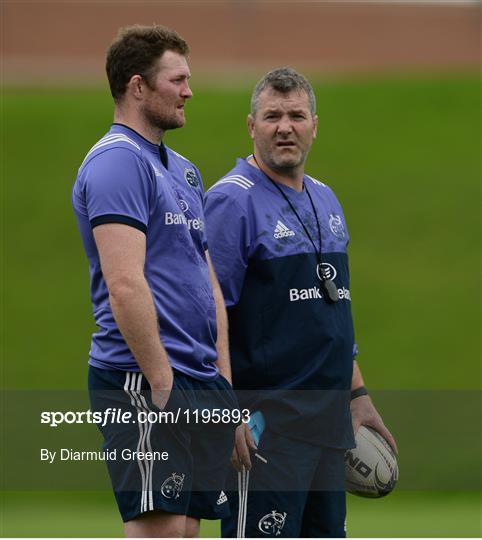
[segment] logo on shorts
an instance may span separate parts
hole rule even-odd
[[[329,223],[329,225],[330,229],[334,236],[341,239],[345,237],[345,229],[340,215],[336,214],[330,214]]]
[[[193,168],[188,168],[184,170],[184,177],[187,182],[190,186],[194,188],[198,186],[199,185],[199,181],[197,177],[196,173]]]
[[[258,527],[261,532],[268,535],[273,534],[276,536],[279,536],[284,526],[287,514],[287,512],[281,513],[274,510],[261,518],[258,524]]]
[[[223,492],[225,491],[221,491],[219,495],[219,497],[216,504],[219,505],[223,504],[224,503],[228,501],[226,494]]]
[[[168,499],[178,499],[182,491],[185,474],[180,475],[176,473],[172,473],[172,475],[166,479],[163,483],[161,487],[161,493]]]
[[[328,263],[322,263],[317,265],[316,270],[319,279],[322,280],[332,280],[332,281],[336,278],[337,274],[337,272],[334,266]]]

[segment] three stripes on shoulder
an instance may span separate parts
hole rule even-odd
[[[141,150],[141,148],[136,142],[126,135],[122,133],[112,133],[106,135],[99,140],[89,151],[84,159],[84,163],[90,155],[95,151],[103,147],[114,144],[123,142],[134,146],[137,150]],[[170,149],[176,156],[190,163],[188,159],[174,150]]]
[[[250,180],[244,176],[239,174],[234,174],[236,175],[231,175],[221,179],[212,187],[223,184],[234,184],[246,190],[250,188],[254,185],[254,182]],[[326,187],[324,183],[317,180],[307,175],[308,180],[309,178],[314,184],[319,185]]]
[[[248,189],[254,185],[252,181],[245,177],[241,175],[230,175],[218,181],[215,185],[226,184],[234,184],[244,189]]]
[[[82,164],[86,161],[91,154],[97,150],[103,147],[114,144],[124,142],[129,144],[133,146],[138,150],[140,150],[140,146],[135,142],[127,136],[121,133],[116,133],[112,134],[109,134],[100,139],[89,151],[85,157]]]
[[[320,181],[315,179],[308,175],[306,175],[307,178],[311,180],[314,184],[323,186],[324,188],[327,185]]]

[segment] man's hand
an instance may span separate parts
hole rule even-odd
[[[350,405],[352,417],[353,430],[355,435],[361,425],[368,426],[377,431],[381,436],[385,438],[397,455],[398,453],[398,449],[394,438],[388,429],[386,428],[380,415],[373,404],[373,403],[369,395],[363,395],[352,400]]]
[[[247,470],[251,470],[252,466],[250,452],[250,450],[258,450],[250,430],[247,424],[243,422],[237,427],[235,435],[235,446],[232,453],[231,462],[232,466],[238,471],[242,470],[243,464]]]
[[[163,371],[162,383],[151,384],[151,399],[154,405],[160,409],[161,411],[165,408],[170,396],[172,390],[173,384],[174,379],[172,369]]]

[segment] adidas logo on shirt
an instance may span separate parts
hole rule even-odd
[[[228,501],[226,494],[225,495],[224,491],[221,491],[218,499],[216,504],[219,505],[223,504],[224,503]]]
[[[287,227],[282,222],[278,220],[277,224],[274,231],[274,238],[279,239],[287,237],[294,236],[295,232],[291,230]]]

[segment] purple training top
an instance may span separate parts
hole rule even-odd
[[[207,248],[204,226],[202,181],[198,170],[190,161],[163,145],[157,146],[126,126],[115,123],[109,132],[92,147],[81,166],[74,186],[72,200],[89,263],[91,284],[90,291],[94,315],[98,330],[92,337],[89,363],[96,368],[139,371],[139,367],[116,325],[110,306],[107,287],[101,270],[99,256],[92,231],[95,226],[107,223],[123,223],[138,229],[146,234],[146,258],[144,272],[152,293],[158,318],[160,337],[167,351],[172,367],[197,379],[206,380],[216,377],[216,312],[205,252]]]
[[[350,394],[355,346],[347,249],[349,236],[342,208],[332,190],[321,182],[305,174],[302,191],[298,192],[285,185],[274,183],[261,171],[242,158],[231,171],[222,178],[207,192],[205,206],[210,253],[228,307],[231,364],[234,389],[239,390],[238,399],[242,407],[262,411],[270,430],[285,437],[303,440],[312,444],[336,448],[352,448],[354,444],[350,412]],[[332,280],[338,293],[338,301],[330,304],[324,299],[320,281],[322,276]],[[318,258],[320,236],[322,241],[322,267]]]

